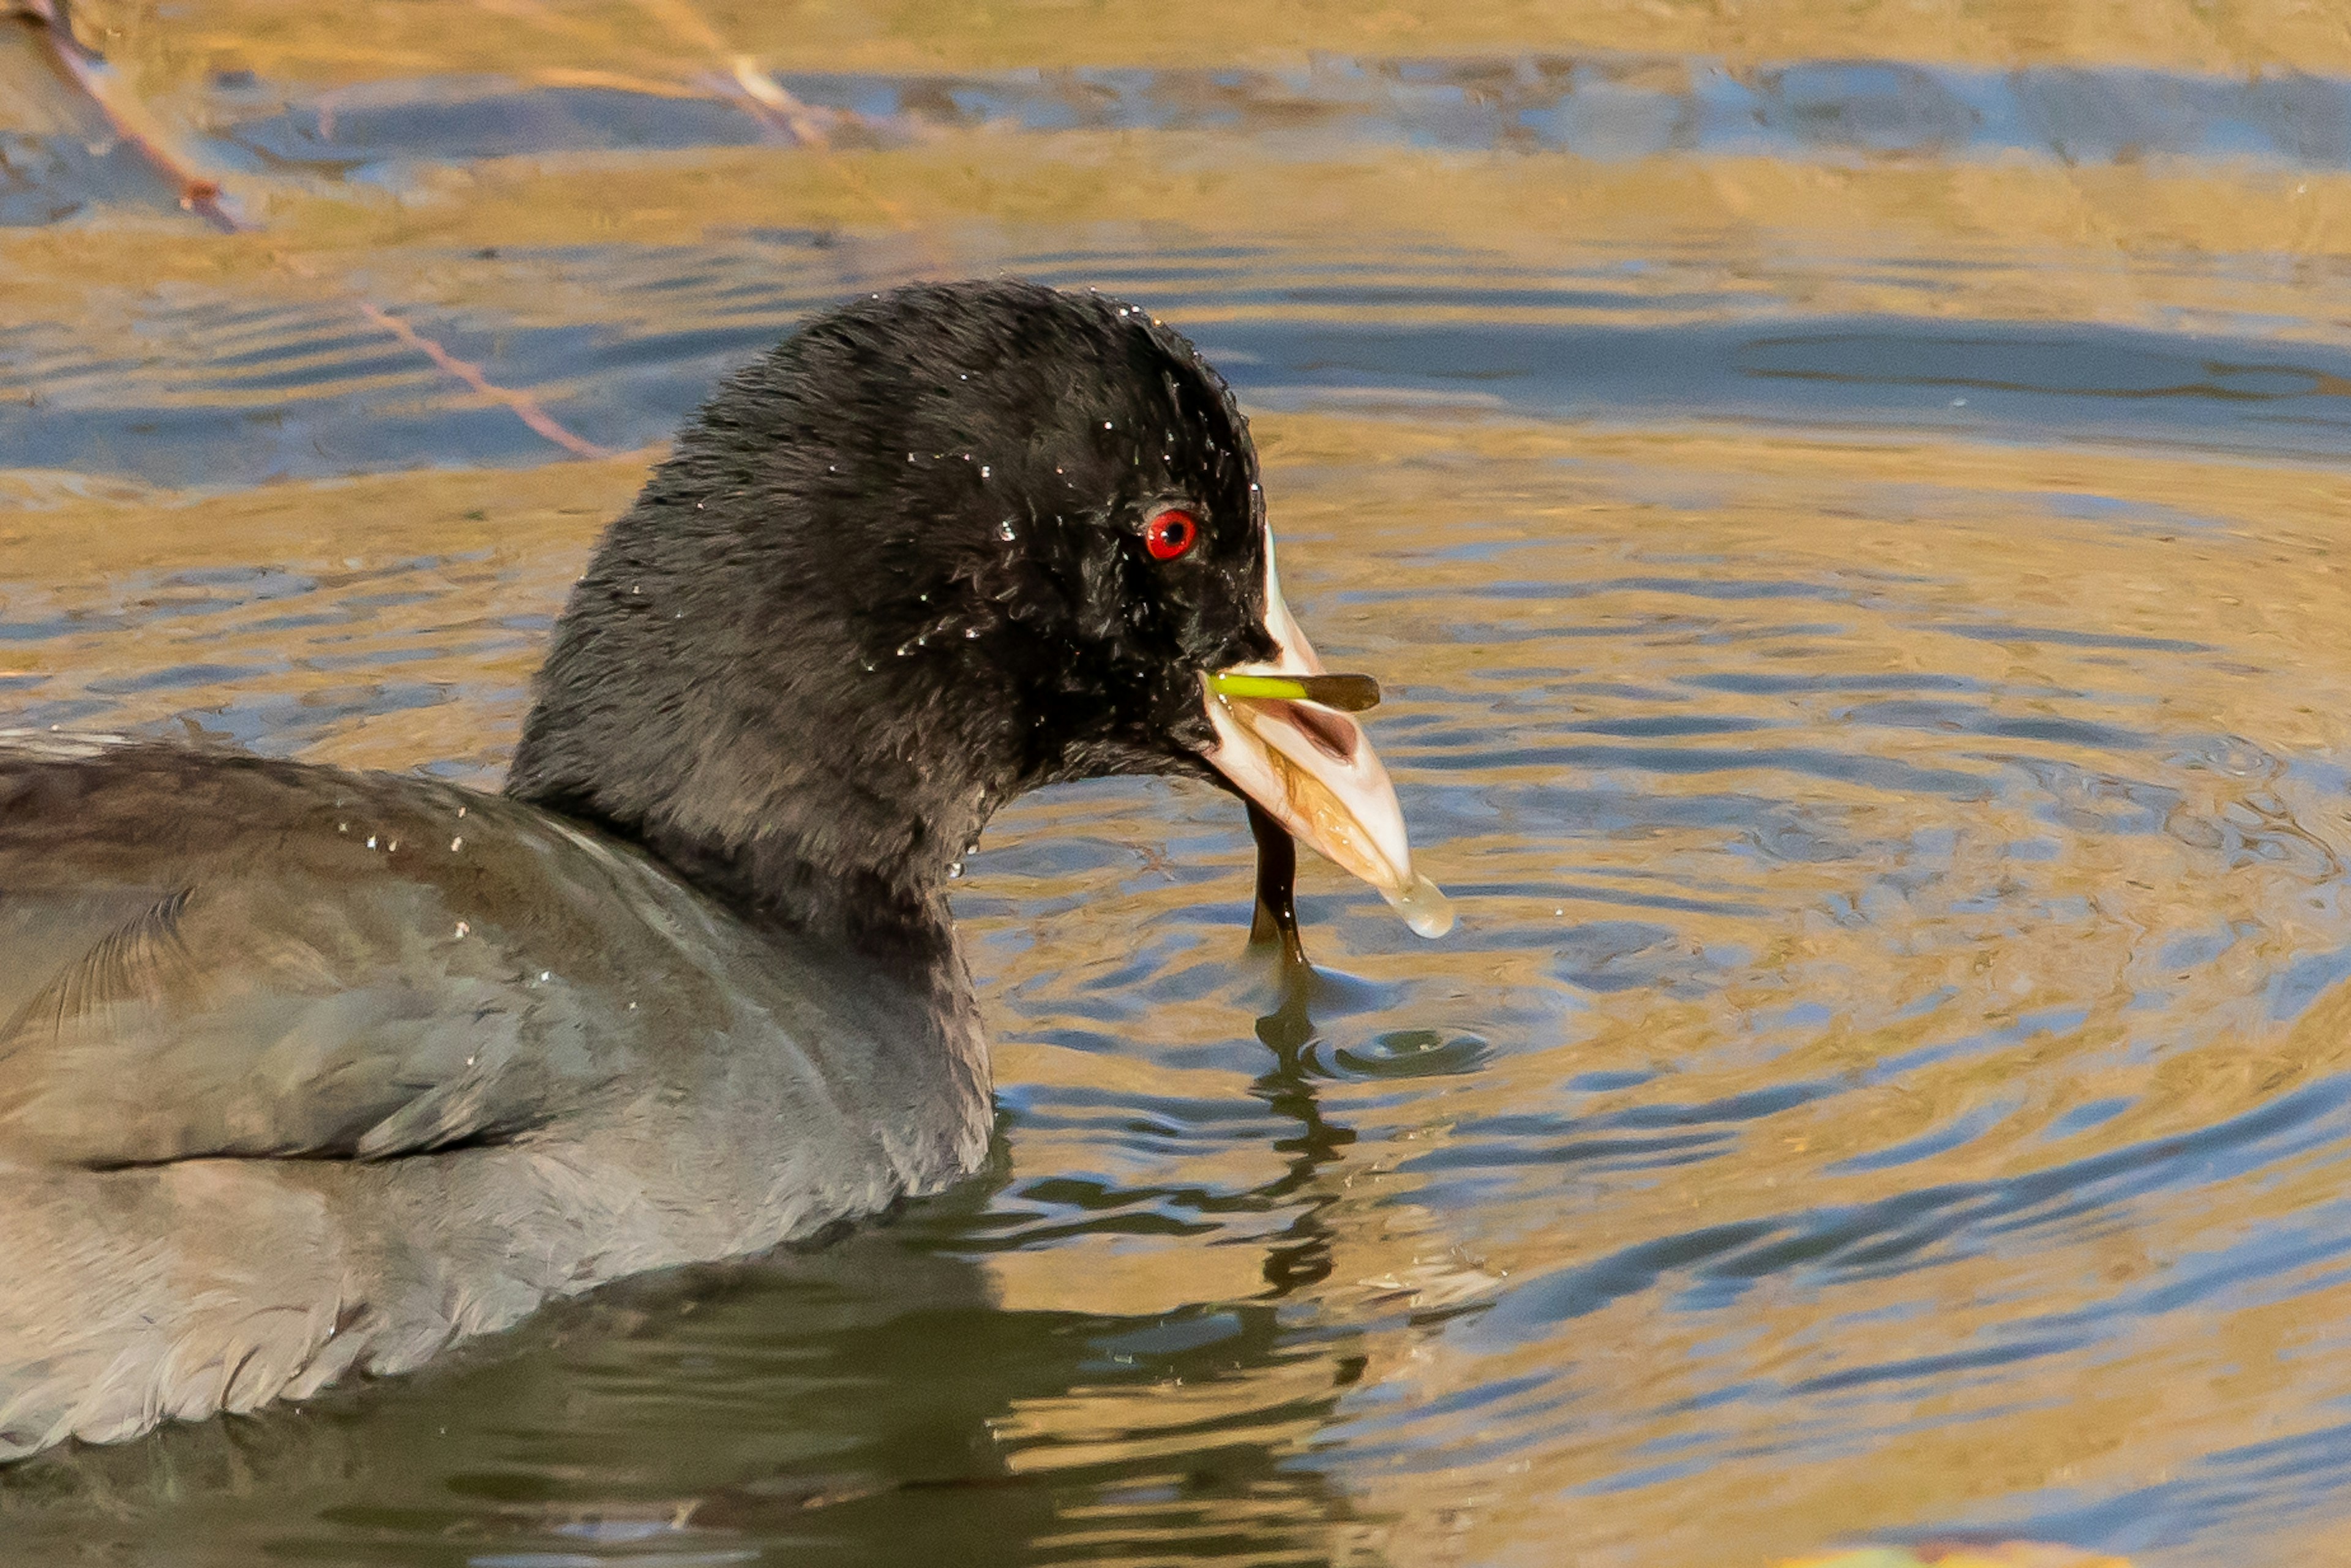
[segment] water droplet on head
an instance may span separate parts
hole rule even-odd
[[[947,869],[947,876],[951,879],[958,879],[963,875],[964,866],[960,860],[950,863]]]
[[[981,635],[981,629],[977,625],[967,625],[964,629],[963,636],[967,640],[977,640]]]
[[[1015,539],[1017,536],[1014,522],[1008,518],[999,522],[998,526],[998,533],[1000,539],[1009,542]]]
[[[451,852],[458,852],[463,847],[463,837],[453,837],[450,845]]]
[[[456,923],[455,929],[455,936],[461,938],[468,935],[470,930],[469,923],[461,920]]]
[[[985,480],[990,477],[991,470],[988,465],[981,465],[979,471],[980,477]]]
[[[377,837],[371,834],[366,840],[365,846],[371,850],[377,847]]]

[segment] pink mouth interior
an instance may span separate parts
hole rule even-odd
[[[1315,707],[1281,699],[1251,699],[1261,710],[1295,727],[1319,748],[1341,763],[1352,762],[1355,756],[1361,731],[1354,724]]]

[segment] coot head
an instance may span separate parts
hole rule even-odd
[[[1119,772],[1189,774],[1244,791],[1298,835],[1396,899],[1418,886],[1386,773],[1351,716],[1311,701],[1217,695],[1219,671],[1303,675],[1322,668],[1281,600],[1255,450],[1228,388],[1186,339],[1133,305],[1012,282],[918,286],[862,298],[815,319],[716,392],[596,551],[557,628],[507,790],[634,837],[747,915],[873,946],[933,940],[945,927],[944,885],[998,803],[1041,784]]]

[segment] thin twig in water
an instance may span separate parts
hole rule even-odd
[[[73,35],[69,0],[6,0],[7,13],[24,16],[43,29],[62,76],[94,103],[117,134],[177,190],[180,206],[226,234],[255,232],[260,226],[245,216],[217,180],[203,172],[177,138],[135,99],[122,76]],[[726,65],[725,72],[703,79],[739,103],[765,130],[780,139],[828,154],[837,127],[862,122],[853,113],[807,104],[773,79],[751,55],[737,52],[687,0],[636,0],[641,8],[669,33]],[[478,393],[504,405],[534,433],[578,457],[607,457],[611,452],[566,428],[533,394],[492,383],[479,366],[460,358],[398,316],[370,300],[350,296],[350,302],[367,320]],[[549,23],[578,34],[601,31],[534,0],[480,0],[486,9]],[[915,227],[904,207],[874,190],[852,166],[829,158],[836,174],[903,229]],[[277,264],[298,277],[316,281],[316,274],[297,258],[281,256]],[[318,104],[322,136],[331,135],[332,96]],[[603,78],[606,73],[549,71],[544,76]],[[631,83],[640,91],[655,84]]]
[[[82,45],[73,33],[68,0],[17,0],[15,12],[42,28],[53,62],[63,76],[97,107],[112,130],[176,189],[179,205],[225,233],[243,232],[250,226],[235,212],[218,182],[199,172],[171,133],[132,97],[122,78],[98,52]]]
[[[173,136],[132,95],[120,74],[73,36],[68,0],[13,0],[11,12],[42,27],[60,73],[97,106],[117,134],[178,189],[180,205],[225,234],[253,233],[259,227],[239,214],[217,181],[203,173]],[[530,393],[496,385],[482,371],[373,302],[344,292],[360,316],[481,395],[501,403],[535,434],[577,456],[597,459],[612,454],[566,428]],[[280,256],[278,266],[304,280],[317,281],[316,274],[296,258]]]
[[[732,57],[727,79],[762,124],[783,132],[799,144],[819,149],[829,148],[831,137],[831,122],[839,118],[838,111],[820,110],[802,101],[779,85],[759,67],[752,56],[737,54]]]
[[[861,121],[853,113],[806,104],[764,74],[752,57],[737,53],[707,21],[684,0],[637,0],[640,6],[664,33],[684,46],[685,54],[708,57],[724,64],[724,71],[695,75],[675,85],[654,85],[599,71],[549,68],[532,72],[533,79],[559,84],[573,78],[588,85],[622,85],[632,90],[707,99],[714,90],[741,108],[771,137],[791,144],[824,148],[830,145],[835,126]],[[536,0],[475,0],[478,5],[493,14],[529,22],[603,53],[630,52],[634,42],[609,25],[590,20]]]
[[[841,180],[902,229],[914,233],[918,227],[904,206],[872,187],[852,162],[831,155],[833,130],[844,123],[859,123],[859,117],[847,112],[809,105],[775,81],[753,56],[732,49],[723,37],[685,0],[635,0],[639,7],[669,30],[726,64],[726,76],[714,78],[718,86],[737,98],[763,126],[826,156],[827,166]]]
[[[585,459],[612,456],[611,452],[574,434],[552,417],[532,394],[492,384],[477,366],[455,357],[439,343],[417,332],[410,324],[364,299],[357,302],[361,314],[403,343],[425,354],[435,365],[484,395],[502,403],[536,434]]]

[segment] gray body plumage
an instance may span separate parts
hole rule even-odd
[[[645,1270],[758,1252],[945,1186],[977,1165],[988,1136],[987,1065],[967,983],[954,954],[910,973],[733,918],[638,851],[527,805],[423,780],[139,747],[85,757],[0,752],[0,1458],[306,1394],[350,1370],[400,1372],[455,1339],[503,1328],[544,1301]]]

